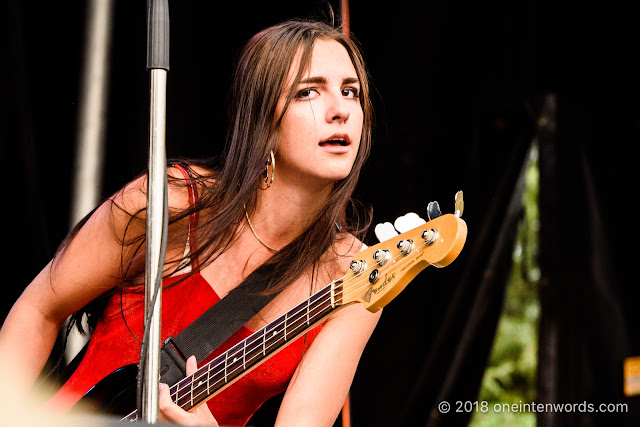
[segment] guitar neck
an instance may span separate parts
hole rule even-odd
[[[430,265],[442,268],[454,261],[462,250],[467,237],[467,225],[459,216],[448,214],[436,218],[379,243],[360,252],[350,265],[352,271],[342,279],[331,283],[309,298],[233,347],[170,388],[172,400],[185,410],[189,410],[201,404],[228,386],[323,320],[334,311],[353,303],[362,303],[364,308],[372,312],[378,311],[396,297],[421,270]],[[137,419],[137,412],[133,411],[125,420],[133,421]]]
[[[170,394],[174,402],[182,408],[187,411],[205,402],[226,388],[309,330],[317,325],[334,311],[342,306],[342,281],[334,281],[304,301],[212,360],[192,374],[170,387]],[[137,410],[122,419],[126,421],[137,421]]]

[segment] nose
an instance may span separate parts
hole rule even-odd
[[[348,101],[343,97],[341,92],[335,94],[331,94],[328,98],[328,103],[326,113],[326,118],[328,123],[335,122],[341,122],[345,123],[349,120],[350,113]]]

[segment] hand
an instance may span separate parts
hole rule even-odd
[[[161,382],[159,397],[159,419],[162,421],[191,426],[209,426],[220,427],[211,413],[206,403],[189,412],[184,410],[172,401],[169,391],[169,386]],[[197,364],[195,356],[190,356],[186,362],[186,372],[187,376],[193,374],[197,369]]]

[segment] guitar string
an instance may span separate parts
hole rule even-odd
[[[204,384],[205,381],[201,379],[205,374],[208,375],[208,379],[212,378],[209,374],[212,370],[219,367],[232,356],[239,354],[240,350],[237,350],[235,353],[225,356],[224,359],[214,366],[210,366],[206,365],[199,369],[190,376],[194,377],[181,388],[180,387],[180,383],[176,384],[177,388],[171,395],[172,397],[177,396],[179,392],[189,388],[188,393],[177,397],[175,401],[177,404],[177,400],[186,396],[190,393],[193,387],[193,383],[198,380],[197,388],[200,384]],[[269,342],[269,344],[265,349],[269,349],[275,345],[285,337],[273,338],[278,334],[276,333],[265,340]],[[225,384],[228,382],[225,378],[221,378],[213,383],[214,389],[219,384]],[[338,292],[344,293],[347,289],[351,290],[352,288],[360,283],[365,281],[363,278],[356,283]],[[371,283],[366,283],[365,285],[360,287],[349,294],[345,295],[347,296],[351,295],[371,285]],[[208,395],[212,386],[210,383],[204,392],[198,394],[194,397],[199,398],[203,393]],[[226,377],[233,375],[240,369],[240,367],[232,369],[231,373],[227,372]],[[221,369],[213,373],[214,378],[217,375],[222,375],[224,369]],[[303,324],[294,327],[291,333],[293,333],[302,326],[304,326],[304,322]],[[421,249],[426,243],[411,251],[410,254]],[[278,326],[282,325],[283,321],[274,326],[272,330],[276,331]],[[389,265],[389,269],[400,266],[398,262],[397,264]],[[389,261],[394,261],[403,255],[401,253]],[[251,356],[249,360],[249,365],[257,356]],[[400,262],[408,259],[408,254],[402,258]],[[263,328],[255,333],[258,333],[271,325],[267,325]],[[193,398],[189,398],[185,404],[193,401]],[[366,269],[367,270],[372,269],[378,265],[374,264],[373,266]],[[315,317],[318,317],[318,312],[313,315],[315,322]],[[239,358],[235,358],[231,363],[235,363]],[[198,377],[194,376],[200,373],[200,371],[204,371]],[[312,309],[315,310],[322,306],[317,306]],[[361,276],[359,275],[352,278],[352,279]],[[243,341],[247,341],[250,337],[249,337]],[[293,321],[301,320],[299,318]],[[255,349],[249,350],[254,352]],[[263,353],[262,351],[257,354]],[[330,300],[325,300],[324,302]],[[313,296],[319,295],[317,294]]]
[[[175,393],[176,395],[180,392],[184,390],[192,384],[196,379],[199,380],[204,376],[206,370],[207,376],[211,371],[211,370],[216,368],[220,366],[223,362],[227,362],[230,358],[230,356],[233,356],[239,353],[240,350],[235,351],[237,352],[231,354],[231,355],[227,354],[222,361],[221,361],[215,366],[207,366],[203,367],[197,371],[192,374],[193,379],[186,384],[181,388],[179,383],[175,385],[177,386]],[[277,330],[278,326],[282,325],[282,322],[273,326],[272,330],[277,332],[271,336],[266,340],[270,342],[268,348],[270,348],[284,337],[277,338],[274,343],[274,337],[278,334]],[[216,386],[218,382],[222,383],[222,381],[227,382],[226,379],[230,374],[227,371],[225,378],[222,378],[214,383],[214,386]],[[353,292],[349,293],[352,294],[370,285],[368,283]],[[360,282],[343,289],[342,293],[343,292],[350,288],[350,291],[353,287],[360,283]],[[257,332],[263,331],[262,334],[263,336],[266,330],[270,325],[264,326],[266,327]],[[222,375],[223,370],[221,369],[214,373],[214,376],[219,374]],[[231,375],[235,374],[238,369],[231,370]],[[411,252],[417,251],[424,245],[420,246]],[[399,257],[403,254],[398,254],[394,259],[394,261]],[[238,359],[237,357],[230,363],[235,363]],[[201,370],[203,375],[196,376]],[[388,267],[398,267],[399,265],[391,265]],[[263,349],[266,341],[263,338]],[[404,256],[403,260],[408,259],[408,256]],[[197,384],[199,385],[205,381],[201,381]],[[320,307],[314,307],[313,311],[315,310]],[[229,366],[225,363],[226,367],[225,368],[226,370]],[[249,361],[250,364],[253,359],[252,357]],[[178,399],[179,399],[185,396],[179,396]],[[314,313],[314,318],[318,315]],[[293,332],[299,327],[295,327]],[[377,265],[375,265],[370,268],[373,268]],[[212,378],[209,375],[208,379]],[[299,320],[298,318],[293,321]],[[249,350],[254,351],[255,349]],[[208,387],[211,388],[210,384]],[[317,294],[313,296],[317,296]],[[208,393],[208,389],[206,392]],[[248,340],[249,338],[245,339]],[[246,365],[246,359],[245,362]]]
[[[212,383],[207,385],[204,390],[194,395],[189,396],[192,392],[195,389],[217,375],[222,374],[222,369],[210,375],[211,367],[206,365],[184,379],[192,377],[181,389],[180,384],[183,380],[171,387],[171,391],[170,395],[173,402],[186,410],[193,408],[196,404],[200,403],[200,398],[204,395],[205,397],[210,394],[210,390],[214,389],[219,385],[226,384],[228,382],[221,378]],[[244,361],[251,367],[254,360],[263,352],[260,351],[254,355],[250,354],[248,360]],[[276,340],[268,339],[269,344],[266,348],[268,351],[282,339],[282,336]],[[297,325],[292,328],[291,332],[296,334],[299,328],[305,329],[306,322]],[[231,372],[227,372],[227,376],[232,376],[239,370],[246,370],[239,367],[234,367]],[[135,418],[131,419],[131,421],[137,420],[137,410],[135,410],[126,417],[123,420],[135,414]],[[318,314],[314,313],[311,323],[315,322]],[[263,346],[259,346],[251,349],[251,353]],[[187,398],[185,402],[179,404],[179,399]],[[179,397],[178,395],[180,391],[187,391]],[[216,367],[223,363],[222,360]],[[191,408],[187,408],[190,403]],[[198,377],[194,376],[201,373]],[[231,362],[235,363],[237,359]],[[197,384],[194,383],[198,380]],[[177,387],[174,391],[172,390]]]
[[[337,295],[343,294],[348,290],[352,291],[348,294],[343,295],[343,298],[351,295],[371,285],[371,283],[366,283],[362,286],[354,290],[352,289],[359,284],[366,281],[362,277],[364,273],[377,267],[383,268],[388,265],[388,269],[398,267],[401,263],[388,264],[390,261],[395,262],[398,258],[404,256],[401,252],[391,260],[389,260],[385,266],[379,266],[378,264],[374,264],[370,267],[368,267],[361,273],[346,280],[343,284],[342,289],[334,294],[334,298]],[[234,356],[240,353],[241,349],[238,349],[235,353],[227,354],[216,366],[211,366],[211,362],[199,369],[191,375],[192,379],[185,384],[184,387],[180,388],[180,383],[184,381],[184,379],[170,388],[176,388],[175,392],[172,391],[171,395],[172,399],[180,392],[184,390],[191,385],[190,390],[191,392],[192,384],[199,379],[198,386],[205,381],[200,380],[205,374],[209,375],[212,369],[215,369],[219,367],[225,362],[229,360],[230,356]],[[293,316],[299,315],[303,310],[305,311],[304,316],[308,316],[306,312],[311,300],[307,300],[309,304],[301,306],[297,312],[292,315],[292,322],[296,322],[302,318],[294,319]],[[270,342],[268,347],[264,349],[270,348],[277,344],[283,337],[278,338],[274,341],[273,337],[277,335],[277,333],[266,339],[266,340]],[[408,254],[402,258],[400,262],[407,260],[409,255],[421,249],[427,243],[423,243]],[[253,335],[264,334],[263,330],[271,326],[272,325],[266,325],[265,327],[255,332],[244,340],[243,341],[248,341]],[[290,320],[288,318],[283,322],[273,325],[272,330],[277,330],[277,328]],[[354,279],[358,279],[354,285],[343,286]],[[223,377],[212,385],[215,387],[218,383],[226,382]],[[313,304],[322,303],[329,300],[329,299],[321,301],[319,300],[325,296],[323,295]],[[349,273],[338,280],[337,278],[334,282],[343,280],[352,273]],[[304,326],[304,322],[302,325],[295,326],[292,333],[299,329],[299,326]],[[327,286],[323,293],[328,293],[331,289]],[[212,375],[214,376],[222,373],[222,370],[219,370]],[[315,306],[312,310],[313,312],[323,306]],[[231,370],[231,375],[235,374],[238,369]],[[311,297],[316,297],[322,293],[322,289],[320,292]],[[186,395],[186,394],[176,398],[175,402]],[[315,317],[319,315],[315,312],[313,315],[315,323]],[[128,415],[129,417],[138,411],[134,411]],[[249,361],[250,364],[255,357],[251,357]],[[209,394],[209,390],[207,389],[204,393]],[[200,393],[195,397],[199,397],[202,393]],[[230,363],[234,363],[237,358]],[[211,389],[211,384],[207,387]],[[227,377],[230,375],[227,371]],[[244,346],[241,350],[245,350]],[[195,377],[198,373],[199,377]],[[211,375],[207,377],[210,379]],[[188,399],[192,401],[194,399]]]
[[[180,389],[170,396],[175,397],[174,403],[178,404],[179,399],[187,397],[187,401],[181,406],[186,407],[189,403],[192,407],[201,402],[200,397],[204,395],[208,396],[212,390],[217,388],[220,385],[227,384],[228,382],[223,375],[223,371],[219,370],[205,379],[202,378],[210,372],[207,370],[206,374],[204,373],[190,382],[193,387],[189,387],[189,391],[200,386],[205,384],[209,380],[219,375],[223,376],[212,383],[208,384],[202,391],[200,391],[191,398],[188,392],[179,397],[178,392],[186,390],[188,385]],[[236,366],[232,365],[232,370],[226,373],[226,377],[231,377],[233,380],[235,374],[246,370],[242,365]],[[258,351],[256,354],[250,354],[245,363],[251,367],[254,360],[264,357],[262,351]],[[282,336],[277,339],[270,339],[269,344],[266,348],[266,352],[270,352],[272,347],[278,344],[278,342],[284,339]],[[302,323],[293,327],[291,333],[298,333],[299,330],[304,330],[306,323]],[[316,314],[310,323],[314,323],[318,314]],[[249,350],[252,353],[260,347]],[[237,359],[231,363],[235,363],[240,359]],[[199,381],[195,385],[195,379]]]
[[[230,356],[238,355],[241,351],[245,350],[245,347],[240,348],[230,355],[225,356],[223,360],[219,361],[214,367],[210,365],[226,353],[223,353],[215,359],[204,366],[200,368],[195,372],[189,376],[185,377],[185,378],[193,377],[184,387],[180,388],[180,384],[185,380],[183,379],[179,382],[175,384],[170,388],[172,397],[179,392],[185,390],[189,385],[197,380],[200,380],[203,376],[208,374],[212,370],[221,366],[224,362],[230,358]],[[309,304],[304,305],[301,303],[296,312],[292,314],[292,316],[287,318],[286,322],[296,322],[303,318],[307,313],[307,305]],[[265,327],[258,330],[254,332],[248,337],[230,349],[227,352],[243,342],[248,341],[255,336],[262,335],[264,334],[263,330],[271,325],[266,325]],[[331,292],[329,286],[325,286],[322,290],[312,296],[318,296],[323,297],[322,293]],[[273,330],[277,330],[276,329],[285,322],[281,322],[274,325]],[[316,311],[319,306],[314,306],[310,311]],[[315,314],[309,315],[315,320],[317,313],[313,313]],[[137,411],[133,410],[128,416],[134,415]],[[260,336],[252,342],[252,344],[260,340]],[[223,371],[220,370],[213,374],[214,376]],[[251,352],[255,351],[256,347],[249,350]],[[321,300],[319,299],[314,302],[314,304],[317,303]],[[268,349],[272,346],[271,344],[266,348]],[[177,386],[178,387],[174,392],[173,389]],[[198,374],[202,374],[197,377],[194,376]],[[270,338],[267,338],[267,342],[269,342]],[[249,359],[249,364],[252,360],[254,359]],[[295,332],[296,328],[291,332]],[[261,343],[260,347],[263,345]],[[294,316],[298,316],[297,318]]]
[[[198,392],[194,397],[193,392],[193,382],[189,382],[182,389],[178,383],[175,395],[184,390],[190,385],[191,385],[188,391],[181,396],[176,397],[175,401],[176,405],[180,399],[186,398],[182,405],[182,407],[186,409],[190,403],[193,408],[195,399],[197,405],[198,404],[207,400],[206,397],[210,395],[210,391],[212,387],[210,383],[202,392]],[[235,375],[238,370],[247,370],[245,369],[241,369],[239,365],[236,369],[235,366],[230,372],[226,372],[225,376],[217,380],[213,384],[213,389],[219,385],[223,385],[228,383],[227,377]],[[270,339],[270,344],[268,348],[271,348],[284,338],[280,337],[276,339]],[[251,362],[261,353],[259,353],[254,357],[249,357],[249,363],[251,367]],[[222,375],[223,371],[220,370],[214,373],[213,378],[217,375]],[[295,326],[292,332],[297,332],[295,331],[305,324]],[[196,386],[197,387],[204,384],[205,380],[201,380]],[[210,370],[211,369],[206,369],[208,375]],[[203,373],[198,379],[205,375]],[[211,376],[206,379],[210,381]],[[315,313],[314,318],[318,315]],[[231,363],[235,363],[236,359]],[[196,371],[193,375],[197,375]],[[203,396],[202,400],[199,399]],[[255,349],[250,350],[254,351]]]
[[[229,360],[230,356],[238,355],[242,351],[246,349],[243,345],[243,348],[240,348],[230,355],[226,356],[214,366],[211,366],[211,363],[216,362],[224,353],[217,357],[206,365],[201,367],[195,372],[189,376],[186,377],[179,382],[175,384],[170,388],[172,400],[175,395],[180,392],[186,389],[197,380],[201,380],[204,376],[209,374],[212,370],[221,366],[225,361],[225,360]],[[299,308],[299,309],[292,317],[287,319],[287,321],[296,322],[303,318],[303,316],[306,316],[306,305],[304,306]],[[255,336],[264,334],[263,329],[270,327],[267,324],[265,327],[258,330],[253,333],[238,344],[243,342],[248,341]],[[190,381],[181,388],[180,387],[180,383],[184,382],[184,380],[188,378],[192,377]],[[325,293],[330,290],[328,287],[320,291],[313,296],[318,296],[324,291]],[[274,326],[273,330],[277,330],[275,329],[283,323],[279,323]],[[214,376],[222,372],[222,370],[219,370],[212,375]],[[133,410],[128,416],[134,415],[137,411]],[[311,317],[313,317],[314,321],[318,314],[314,313]],[[260,336],[252,342],[252,344],[260,340]],[[249,363],[253,362],[254,356],[248,360]],[[318,307],[314,306],[314,308],[310,311],[315,311]],[[248,351],[253,352],[257,347],[251,349]],[[296,326],[292,332],[294,332],[299,328]],[[270,344],[267,349],[271,348],[272,344]],[[269,342],[271,338],[267,338],[267,342]],[[177,399],[173,401],[177,404]],[[177,398],[184,397],[185,396],[181,396]],[[302,324],[298,326],[304,325],[305,323]],[[293,317],[297,315],[297,318]],[[258,347],[262,347],[262,343],[261,345]],[[232,375],[233,373],[236,371],[232,371]],[[213,384],[215,387],[216,383]],[[196,375],[200,375],[196,377]]]
[[[212,367],[210,363],[199,369],[191,375],[192,379],[186,383],[184,387],[180,388],[180,383],[174,385],[172,388],[176,388],[175,392],[172,392],[171,395],[173,401],[178,405],[178,400],[187,396],[191,395],[183,405],[185,408],[190,402],[191,407],[195,406],[193,402],[194,402],[193,389],[193,384],[196,379],[200,380],[200,381],[196,387],[197,387],[205,382],[201,379],[205,374],[204,370],[208,376],[207,380],[211,380],[209,374],[212,368],[216,368],[228,360],[229,356],[228,354],[224,359],[225,360],[219,362],[216,366]],[[196,404],[202,403],[198,399],[204,394],[208,396],[210,393],[211,386],[209,383],[207,387],[203,392],[200,392],[195,396]],[[273,336],[267,339],[271,342],[267,348],[271,349],[270,348],[277,344],[283,337],[273,340]],[[405,260],[409,259],[408,255],[404,256],[398,264],[389,264],[389,270],[393,267],[398,267]],[[343,287],[342,293],[344,293],[347,289],[351,289],[355,286],[364,281],[364,279],[358,281],[354,284],[348,287]],[[221,384],[229,382],[222,378],[212,383],[215,388],[219,383]],[[181,396],[177,397],[174,401],[172,397],[177,396],[177,394],[181,391],[185,390],[189,386],[189,391]],[[349,296],[356,292],[370,285],[370,283],[366,283],[365,285],[350,293]],[[304,322],[303,324],[294,327],[291,333],[295,333],[301,326],[304,326]],[[426,243],[411,251],[410,254],[418,250],[423,247]],[[231,375],[234,375],[236,371],[238,371],[239,367],[235,368],[231,371]],[[368,268],[363,273],[378,266],[375,264]],[[267,325],[262,329],[258,331],[251,335],[257,334],[261,331],[268,327],[270,325]],[[220,371],[215,372],[213,376],[220,374],[222,374],[222,370],[218,370]],[[250,357],[249,362],[250,364],[257,356],[253,357]],[[398,254],[393,260],[394,261],[398,258],[402,256],[402,254]],[[128,417],[136,413],[136,420],[137,418],[137,411],[133,411]],[[315,312],[313,315],[315,323],[315,318],[319,315]],[[201,375],[196,378],[195,375],[201,372],[199,371],[203,371]],[[282,322],[274,327],[273,330],[276,330],[278,326],[282,324]],[[361,277],[359,276],[353,276],[350,280]],[[225,376],[227,377],[230,375],[228,371]],[[320,307],[317,306],[312,309],[315,310]],[[298,313],[305,308],[301,307]],[[251,336],[243,340],[247,341]],[[315,296],[319,295],[321,291],[319,293],[314,295]],[[239,349],[235,354],[239,353]],[[249,350],[254,351],[255,349]],[[295,321],[300,320],[296,319]],[[246,359],[245,362],[246,365]]]
[[[209,384],[205,391],[200,392],[192,397],[188,397],[191,392],[194,388],[193,386],[197,379],[198,383],[194,386],[196,388],[203,384],[210,378],[222,373],[223,371],[219,370],[211,375],[209,375],[212,369],[209,362],[209,364],[202,367],[192,374],[184,379],[192,377],[181,389],[180,384],[183,380],[171,387],[171,395],[172,401],[184,408],[189,403],[194,406],[193,401],[195,400],[196,404],[200,402],[197,400],[204,394],[208,395],[210,389],[214,388],[219,384],[226,383],[223,378],[216,380],[213,384]],[[274,341],[271,337],[267,339],[269,345],[265,348],[270,351],[271,347],[277,343],[282,337]],[[249,367],[262,351],[259,351],[256,355],[250,355],[249,359],[245,361],[245,365],[248,361]],[[305,327],[306,322],[301,323],[303,324],[294,325],[291,331],[292,333],[296,333],[300,327]],[[239,368],[234,368],[232,371],[227,373],[227,376],[234,375]],[[187,397],[188,400],[181,405],[180,405],[177,400]],[[310,323],[316,322],[317,312],[310,316],[314,319]],[[251,354],[257,349],[263,346],[260,345],[249,350]],[[135,414],[137,419],[136,409],[124,418],[127,418]],[[221,360],[214,368],[220,366],[225,360]],[[177,396],[177,394],[182,391],[187,391],[181,396]],[[293,321],[299,321],[302,317],[298,318]],[[256,332],[261,332],[265,328],[263,328]],[[234,363],[239,359],[236,359],[230,363]],[[242,341],[246,341],[251,337],[249,337]],[[202,375],[196,377],[197,373]],[[202,378],[208,375],[207,379]],[[229,356],[224,357],[228,360]]]

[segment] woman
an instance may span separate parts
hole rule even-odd
[[[246,278],[253,270],[275,264],[268,291],[280,293],[225,345],[230,345],[269,323],[334,279],[344,276],[350,260],[363,246],[357,237],[365,230],[346,217],[351,196],[370,147],[372,115],[367,76],[360,52],[351,40],[332,27],[319,23],[291,21],[266,29],[248,41],[237,66],[232,89],[231,119],[223,165],[217,166],[210,162],[180,162],[168,168],[170,221],[164,276],[162,338],[177,333]],[[45,364],[62,324],[72,312],[77,320],[86,312],[94,331],[84,360],[54,400],[60,406],[71,393],[72,399],[119,364],[136,362],[142,327],[142,296],[139,292],[144,272],[144,224],[147,177],[142,175],[101,205],[70,234],[55,257],[29,285],[14,306],[0,331],[0,344],[11,347],[15,366],[31,384]],[[160,402],[161,419],[184,424],[245,425],[260,404],[273,395],[286,390],[277,419],[277,425],[333,425],[350,386],[361,353],[378,320],[379,313],[373,314],[354,304],[333,314],[323,323],[232,386],[192,412],[185,412],[171,401],[167,388],[161,385]],[[195,359],[188,358],[187,373],[195,370]],[[91,367],[90,359],[100,361],[101,368]]]

